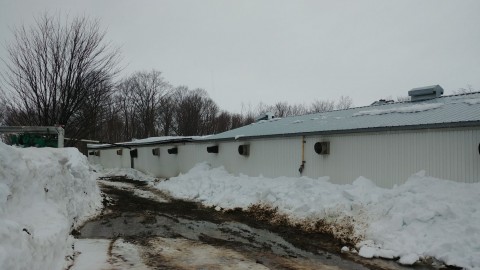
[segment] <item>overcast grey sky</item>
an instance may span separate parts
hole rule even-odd
[[[307,104],[316,99],[336,99],[344,94],[352,97],[356,106],[367,105],[379,98],[405,96],[411,88],[439,83],[449,93],[468,84],[480,90],[480,0],[436,0],[386,1],[382,0],[354,1],[274,1],[252,0],[225,1],[175,0],[170,1],[122,0],[0,0],[0,38],[3,43],[12,39],[9,27],[32,23],[34,17],[45,11],[67,13],[71,16],[80,14],[100,19],[102,26],[108,30],[107,39],[121,47],[125,66],[124,75],[134,71],[158,69],[173,86],[186,85],[191,88],[204,88],[223,110],[240,111],[242,103],[255,105],[261,101],[270,104],[280,101]],[[0,57],[5,57],[5,51],[2,45]]]

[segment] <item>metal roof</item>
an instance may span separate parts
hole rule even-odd
[[[139,146],[150,145],[156,145],[176,143],[180,143],[189,142],[201,139],[205,137],[197,136],[164,136],[162,137],[151,137],[143,139],[139,139],[128,142],[110,143],[91,144],[87,144],[87,149],[102,149],[120,147],[131,148]]]
[[[480,126],[480,92],[461,95],[444,96],[419,102],[406,102],[353,108],[292,117],[280,118],[253,123],[249,125],[204,138],[204,140],[227,140],[244,138],[265,137],[293,136],[301,134],[332,134],[389,130],[400,130],[468,126]]]

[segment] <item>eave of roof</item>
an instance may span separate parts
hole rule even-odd
[[[161,145],[167,144],[182,143],[190,142],[198,140],[199,139],[191,138],[187,138],[182,137],[178,138],[174,138],[166,140],[153,141],[143,142],[135,142],[137,141],[111,144],[108,143],[104,144],[87,144],[87,149],[100,149],[121,148],[132,148],[140,146]]]

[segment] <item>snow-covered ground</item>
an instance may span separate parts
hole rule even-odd
[[[120,238],[115,240],[97,239],[77,239],[75,245],[75,249],[78,254],[75,259],[75,263],[70,270],[86,270],[119,269],[140,270],[151,269],[144,264],[140,254],[139,247],[124,241],[124,240]]]
[[[86,158],[77,149],[71,148],[58,149],[44,148],[16,148],[0,143],[0,269],[62,269],[69,264],[68,256],[73,254],[74,238],[69,235],[71,230],[83,222],[101,208],[101,200],[100,191],[96,183],[96,176]]]
[[[429,177],[423,171],[411,176],[405,184],[389,189],[377,187],[369,180],[361,177],[349,185],[336,185],[329,182],[327,177],[317,179],[280,177],[274,179],[262,177],[235,176],[226,172],[224,168],[212,168],[205,162],[195,167],[186,174],[156,183],[155,187],[168,192],[174,197],[201,202],[206,206],[215,206],[217,210],[239,208],[247,209],[253,205],[262,205],[278,209],[279,213],[287,216],[291,223],[303,224],[306,228],[313,227],[317,221],[322,220],[323,224],[332,225],[329,230],[340,238],[349,240],[355,243],[359,256],[393,258],[404,264],[411,264],[422,258],[433,257],[450,265],[460,266],[469,269],[480,269],[480,183],[466,184]]]

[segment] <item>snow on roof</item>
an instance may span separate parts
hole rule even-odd
[[[177,142],[191,141],[204,139],[209,137],[210,135],[205,136],[168,136],[156,137],[152,137],[141,139],[134,139],[128,142],[121,142],[112,144],[108,143],[100,144],[87,144],[87,148],[89,149],[102,148],[106,148],[118,146],[118,147],[125,146],[151,145],[152,144],[172,143]]]
[[[420,112],[438,108],[443,106],[443,104],[439,103],[441,104],[420,104],[397,107],[385,109],[376,109],[364,111],[361,111],[353,114],[353,116],[372,115],[378,115],[392,113],[409,113]]]
[[[280,119],[276,118],[252,124],[208,137],[207,140],[238,139],[240,134],[242,138],[269,136],[285,136],[306,133],[344,133],[368,129],[396,128],[400,129],[430,127],[446,127],[469,123],[480,127],[480,92],[468,94],[445,96],[428,100],[415,102],[402,102],[390,104],[377,105],[325,112],[307,115],[288,117]]]

